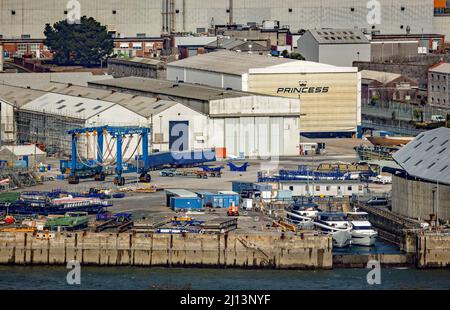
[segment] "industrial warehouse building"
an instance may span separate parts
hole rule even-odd
[[[71,148],[71,138],[66,132],[75,128],[91,127],[107,125],[118,126],[148,126],[148,119],[120,104],[121,100],[127,101],[131,105],[138,101],[149,106],[154,105],[155,100],[143,97],[134,98],[128,95],[122,96],[109,93],[113,97],[109,101],[105,100],[85,98],[80,90],[92,95],[94,91],[83,87],[51,82],[46,86],[41,85],[43,89],[52,89],[52,91],[0,85],[0,100],[2,105],[8,105],[14,107],[8,111],[8,122],[1,124],[11,129],[8,133],[7,140],[1,139],[5,142],[21,144],[26,143],[32,143],[43,144],[47,147],[54,149],[58,153],[69,155]],[[97,152],[93,136],[89,137],[80,137],[80,143],[87,143],[88,147],[80,148],[80,156],[91,158],[96,158]],[[137,143],[137,137],[132,141],[124,141],[129,145],[124,155],[130,155]],[[114,150],[116,145],[110,145],[110,151]],[[71,95],[63,94],[64,90]],[[57,89],[61,93],[56,93]]]
[[[173,62],[167,65],[167,79],[174,81],[182,81],[235,90],[243,90],[264,95],[286,97],[297,101],[301,107],[301,115],[300,130],[303,135],[309,137],[351,137],[355,135],[361,122],[361,78],[356,67],[340,67],[313,62],[271,57],[272,56],[226,51],[218,51]]]
[[[332,180],[318,180],[314,181],[302,180],[296,181],[279,181],[279,190],[287,190],[291,191],[293,196],[312,197],[350,197],[353,195],[363,195],[366,190],[364,184],[358,180],[340,180],[336,181]]]
[[[352,67],[354,61],[371,61],[371,46],[369,41],[361,31],[357,29],[313,29],[308,31],[298,39],[298,51],[307,61],[311,61],[338,66],[345,66]]]
[[[226,147],[229,155],[253,157],[294,156],[299,154],[299,135],[300,109],[298,100],[233,91],[184,83],[177,84],[169,81],[130,77],[129,78],[111,79],[109,83],[93,83],[88,87],[64,83],[50,82],[37,84],[35,88],[23,82],[24,87],[0,85],[0,100],[2,104],[2,124],[7,130],[2,132],[2,141],[10,143],[41,143],[63,154],[70,155],[71,145],[71,137],[65,133],[74,128],[109,125],[122,126],[144,126],[152,128],[153,134],[149,142],[154,150],[166,151],[181,141],[180,149],[199,149],[217,147]],[[97,148],[94,137],[80,137],[80,157],[96,158]],[[137,138],[129,143],[125,157],[133,152],[138,142]],[[110,137],[110,150],[114,152],[115,146]]]
[[[394,154],[394,160],[401,166],[403,170],[398,172],[393,176],[392,193],[392,210],[395,212],[411,218],[418,218],[426,220],[430,219],[430,215],[436,215],[440,220],[445,221],[450,220],[450,129],[443,127],[422,133],[404,147]]]
[[[248,0],[244,1],[234,0],[209,1],[199,0],[129,0],[125,1],[105,0],[79,0],[81,15],[92,16],[107,27],[107,29],[117,37],[143,37],[158,36],[162,33],[183,32],[204,33],[213,24],[246,24],[250,22],[260,23],[264,20],[279,20],[281,25],[288,25],[293,33],[301,29],[328,28],[332,27],[347,28],[362,28],[383,33],[405,33],[407,28],[413,33],[432,33],[434,0],[410,0],[406,1],[378,0],[373,7],[367,8],[368,2],[357,0],[341,0],[337,1],[321,0],[274,1],[268,0]],[[74,12],[66,8],[68,1],[40,0],[36,6],[37,1],[3,1],[0,10],[0,37],[7,38],[43,38],[45,23],[52,23],[65,19],[66,15]],[[374,23],[369,25],[370,17],[380,15],[381,20],[374,19]]]
[[[118,79],[92,82],[90,86],[102,89],[137,95],[176,101],[191,109],[204,114],[207,118],[196,119],[200,115],[185,114],[173,108],[175,115],[170,118],[168,124],[164,125],[167,120],[161,119],[162,127],[157,123],[161,120],[154,117],[154,136],[155,146],[160,146],[162,150],[168,149],[172,143],[170,137],[175,125],[185,125],[189,128],[185,135],[189,135],[189,142],[194,137],[196,141],[188,143],[186,147],[190,149],[201,146],[208,147],[225,147],[230,155],[253,157],[282,156],[295,156],[299,154],[300,129],[300,107],[298,99],[293,99],[217,88],[192,84],[132,77]]]

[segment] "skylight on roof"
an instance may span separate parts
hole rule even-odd
[[[432,145],[428,147],[425,151],[427,152],[431,150],[434,146],[435,145]]]
[[[94,106],[93,110],[97,110],[101,108],[103,106],[99,105],[95,107]]]
[[[75,107],[78,107],[84,104],[82,102],[77,104],[76,103]]]
[[[60,110],[66,107],[66,105],[63,105],[59,107],[56,109]]]
[[[63,99],[62,99],[60,100],[55,103],[60,104],[66,101]]]

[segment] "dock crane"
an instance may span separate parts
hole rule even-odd
[[[124,169],[123,168],[123,141],[128,136],[130,142],[133,135],[139,135],[142,148],[143,167],[135,168],[140,175],[139,181],[149,183],[152,177],[147,173],[150,169],[148,146],[148,140],[150,132],[150,128],[144,127],[124,127],[102,126],[100,127],[79,128],[68,131],[72,138],[72,147],[71,170],[68,180],[70,184],[78,184],[80,179],[78,172],[83,169],[88,170],[93,173],[96,181],[104,181],[106,176],[104,169],[105,165],[104,158],[104,148],[105,136],[109,135],[111,139],[116,141],[116,155],[114,160],[116,176],[113,183],[122,187],[125,183],[125,179],[123,176]],[[88,139],[90,135],[96,137],[97,145],[97,158],[94,165],[84,162],[79,155],[77,143],[82,135],[85,135]],[[81,164],[82,169],[79,170],[78,159]],[[110,147],[108,142],[107,147],[111,155]],[[139,146],[138,144],[132,156],[133,156]],[[126,147],[125,152],[128,148],[129,142]]]

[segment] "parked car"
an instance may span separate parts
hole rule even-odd
[[[372,197],[372,198],[368,200],[366,204],[369,206],[389,206],[390,204],[389,200],[387,198],[383,197]]]

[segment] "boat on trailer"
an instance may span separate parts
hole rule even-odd
[[[50,201],[46,200],[23,200],[21,199],[11,203],[0,204],[0,212],[5,212],[9,214],[35,214],[44,215],[55,214],[63,215],[69,212],[86,212],[89,214],[96,214],[113,205],[110,201],[97,198],[65,197],[66,198],[54,199]]]

